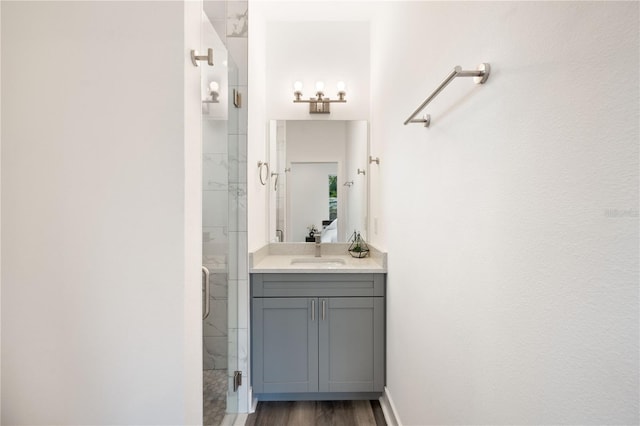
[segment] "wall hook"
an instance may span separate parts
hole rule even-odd
[[[212,66],[214,65],[213,60],[213,49],[208,47],[207,51],[207,55],[198,55],[197,51],[192,49],[191,52],[191,60],[193,65],[197,67],[199,66],[198,61],[207,61],[208,65]]]

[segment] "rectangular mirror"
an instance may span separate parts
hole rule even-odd
[[[320,120],[270,120],[268,146],[270,170],[269,191],[269,241],[274,242],[313,242],[310,234],[313,227],[319,232],[323,243],[347,242],[355,230],[367,238],[368,192],[368,160],[369,148],[368,125],[366,121]]]

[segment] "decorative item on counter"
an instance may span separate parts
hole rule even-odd
[[[355,258],[362,258],[366,257],[369,253],[369,248],[359,232],[355,231],[349,240],[351,244],[348,249],[351,256]]]
[[[317,226],[316,228],[315,224],[313,224],[306,227],[309,233],[309,238],[314,238],[314,235],[319,232],[318,231]]]

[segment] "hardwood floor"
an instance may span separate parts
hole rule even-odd
[[[255,413],[249,415],[245,425],[250,426],[354,426],[387,426],[378,400],[371,401],[296,401],[274,402],[259,402]]]

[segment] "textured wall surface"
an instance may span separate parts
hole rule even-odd
[[[372,27],[372,99],[386,99],[372,104],[372,154],[382,158],[379,168],[372,168],[373,221],[380,225],[372,240],[389,250],[387,382],[403,424],[638,424],[638,415],[638,69],[638,3],[464,3],[411,2],[386,4]],[[492,75],[484,86],[474,85],[471,79],[457,79],[426,109],[433,117],[430,130],[416,124],[403,127],[402,123],[456,64],[470,70],[483,61],[492,63]]]

